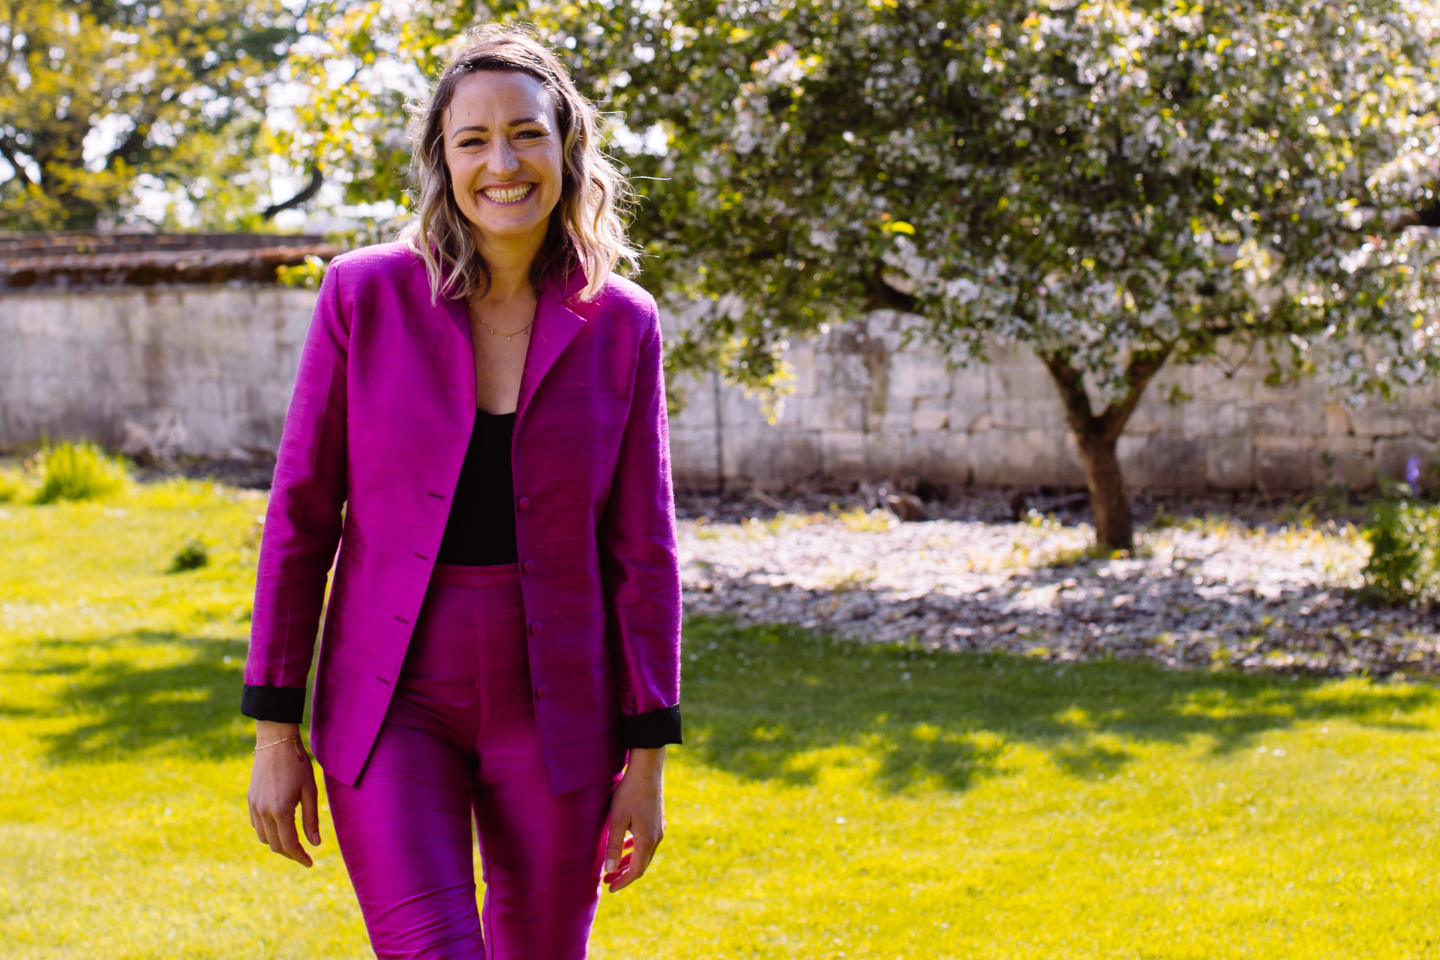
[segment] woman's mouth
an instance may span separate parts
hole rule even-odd
[[[513,186],[485,188],[481,191],[485,197],[493,202],[504,205],[516,204],[526,199],[535,186],[532,182]]]

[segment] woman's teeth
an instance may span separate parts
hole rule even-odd
[[[531,190],[534,184],[524,184],[509,188],[491,188],[481,191],[491,200],[501,203],[511,203],[523,199]]]

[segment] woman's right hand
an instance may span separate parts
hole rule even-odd
[[[307,867],[312,866],[312,859],[302,845],[296,831],[295,810],[297,803],[301,808],[304,834],[312,845],[320,845],[318,793],[310,759],[299,739],[256,750],[248,794],[248,803],[251,822],[261,843],[268,844],[272,850]],[[299,725],[257,721],[257,748],[290,737],[299,737]]]

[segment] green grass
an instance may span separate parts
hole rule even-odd
[[[1435,792],[1440,700],[1434,687],[1163,671],[1141,664],[1057,665],[1023,659],[856,646],[785,628],[746,628],[707,620],[689,624],[686,637],[686,745],[673,751],[667,784],[670,831],[651,874],[636,887],[603,900],[591,954],[601,960],[725,958],[1244,958],[1427,957],[1440,950]],[[256,844],[243,812],[251,731],[237,713],[260,498],[200,484],[168,482],[97,502],[0,508],[0,958],[367,957],[362,928],[327,821],[313,871],[304,871]],[[196,536],[208,544],[208,566],[171,574],[175,553]]]

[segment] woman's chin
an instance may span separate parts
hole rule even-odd
[[[548,225],[548,218],[537,218],[532,215],[511,217],[487,216],[469,218],[477,237],[477,241],[484,245],[508,245],[534,242],[537,237],[543,241]]]

